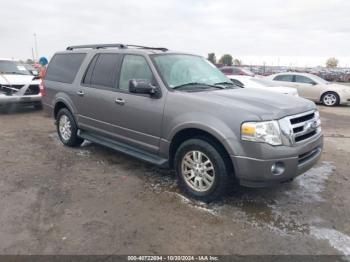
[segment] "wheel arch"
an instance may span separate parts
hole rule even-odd
[[[228,145],[226,145],[225,140],[219,138],[218,134],[214,134],[203,129],[196,127],[188,127],[177,131],[173,136],[169,148],[169,167],[172,168],[174,167],[174,160],[175,154],[180,145],[184,142],[190,139],[196,138],[201,139],[211,144],[219,149],[220,153],[222,153],[225,161],[228,165],[231,171],[233,172],[233,164],[230,158],[230,150],[227,149]]]

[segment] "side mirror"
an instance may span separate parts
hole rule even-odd
[[[146,80],[132,79],[130,80],[129,81],[129,92],[133,93],[144,94],[148,94],[152,96],[154,96],[158,94],[158,88],[150,83],[150,82]]]

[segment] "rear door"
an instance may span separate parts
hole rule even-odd
[[[92,59],[85,73],[79,86],[76,90],[76,104],[79,113],[78,117],[80,126],[85,129],[102,133],[113,135],[113,127],[111,126],[114,121],[114,118],[119,116],[117,114],[114,100],[116,95],[116,81],[123,55],[115,53],[101,53],[95,55]]]

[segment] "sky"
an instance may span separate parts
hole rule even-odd
[[[10,0],[0,0],[1,11],[0,34],[0,57],[23,59],[32,58],[32,48],[36,56],[34,36],[36,33],[38,55],[50,58],[57,51],[63,50],[70,45],[100,43],[119,43],[166,47],[172,50],[194,53],[205,56],[213,51],[217,57],[227,53],[247,64],[258,64],[296,66],[311,66],[324,65],[327,57],[336,57],[343,67],[350,66],[350,0],[344,0],[187,0],[102,0],[98,1],[76,0],[34,0],[28,1]]]

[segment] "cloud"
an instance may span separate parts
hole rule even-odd
[[[309,56],[322,57],[335,56],[339,58],[349,56],[350,32],[350,17],[347,13],[350,8],[350,0],[284,0],[269,0],[265,1],[255,0],[216,0],[149,0],[139,1],[133,0],[123,1],[119,0],[91,1],[46,0],[45,2],[34,0],[32,1],[4,1],[1,5],[3,11],[0,25],[1,39],[0,56],[26,58],[31,56],[31,50],[34,44],[33,33],[37,33],[39,54],[50,57],[55,52],[73,44],[100,43],[112,43],[116,42],[168,47],[173,49],[205,55],[209,52],[216,52],[217,54],[230,53],[237,57],[250,56]]]

